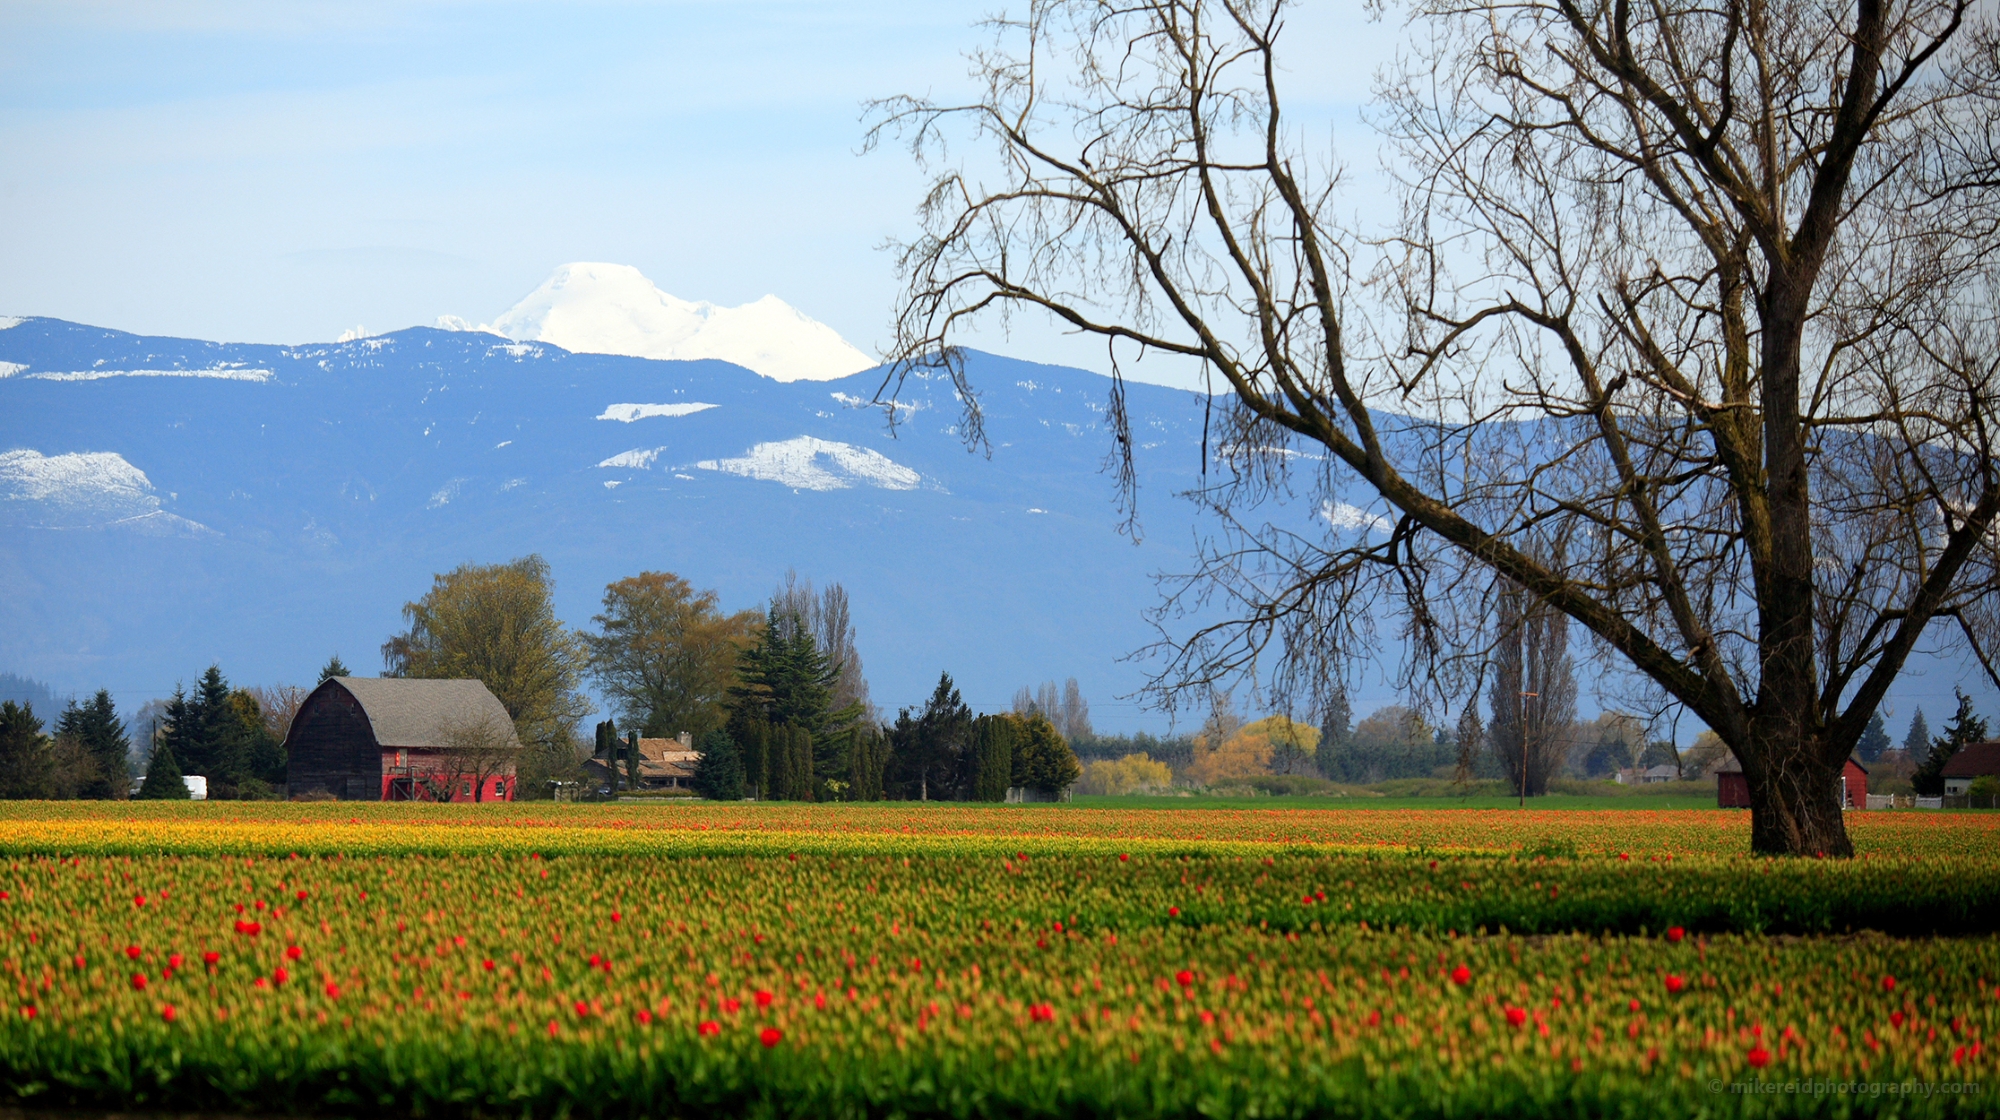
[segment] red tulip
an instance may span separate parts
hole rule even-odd
[[[170,954],[168,961],[168,967],[171,969],[179,969],[182,965],[183,959],[182,955],[178,953]]]
[[[148,985],[148,977],[144,974],[134,974],[131,978],[131,985],[134,990],[144,990]]]
[[[1748,1051],[1747,1060],[1752,1067],[1761,1069],[1768,1065],[1771,1055],[1761,1044]]]
[[[1175,975],[1176,981],[1184,988],[1192,985],[1194,981],[1194,974],[1189,970],[1179,970]]]
[[[220,958],[219,952],[213,951],[206,951],[203,955],[203,959],[205,964],[212,966],[218,963]]]
[[[1677,943],[1683,940],[1685,933],[1681,926],[1670,927],[1667,931],[1667,937],[1670,942]]]
[[[128,945],[125,951],[129,959],[138,959],[142,954],[142,950],[140,946],[134,945]]]
[[[588,1017],[589,1009],[588,1004],[582,1000],[576,1000],[573,1004],[573,1010],[576,1016],[580,1018]]]
[[[1894,990],[1897,982],[1893,975],[1886,975],[1882,978],[1881,985],[1883,992],[1890,992]]]
[[[1122,852],[1119,856],[1120,863],[1129,861],[1129,855]],[[0,897],[4,897],[4,892],[0,892]]]
[[[1469,984],[1471,977],[1471,970],[1466,966],[1460,965],[1451,972],[1451,980],[1455,985],[1462,986]]]
[[[649,1010],[641,1009],[636,1012],[636,1019],[641,1026],[650,1025],[653,1016]]]
[[[80,954],[74,958],[74,967],[80,970],[86,968],[86,959]]]
[[[1169,917],[1178,917],[1181,912],[1179,906],[1170,906],[1168,909],[1168,913]]]
[[[1640,1001],[1636,998],[1629,1001],[1629,1010],[1635,1013],[1639,1011],[1641,1007]]]
[[[1525,1009],[1518,1007],[1508,1007],[1505,1011],[1505,1016],[1509,1024],[1517,1028],[1524,1025],[1528,1017]]]
[[[302,956],[302,949],[295,944],[287,947],[284,954],[287,959],[294,960],[299,960]]]
[[[274,984],[282,984],[288,982],[290,975],[289,971],[282,966],[274,970],[273,977]]]
[[[490,972],[495,970],[495,963],[490,959],[486,959],[482,962],[484,970]]]
[[[170,1023],[175,1021],[177,1017],[176,1009],[173,1005],[169,1004],[163,1007],[162,1012],[162,1016],[165,1021]]]
[[[30,1019],[34,1019],[38,1013],[38,1009],[31,1005],[22,1007],[22,1013],[25,1018]]]
[[[610,920],[614,923],[619,923],[622,919],[622,915],[620,912],[613,910],[610,915]]]
[[[720,1026],[715,1020],[704,1020],[697,1025],[697,1036],[713,1036],[720,1034]]]
[[[783,1033],[776,1027],[766,1027],[759,1033],[759,1039],[764,1048],[772,1048],[778,1045],[783,1039]]]
[[[552,1038],[556,1037],[559,1032],[559,1026],[556,1020],[552,1019],[547,1022],[547,1033]]]
[[[1905,1014],[1900,1009],[1891,1013],[1890,1018],[1892,1025],[1900,1027],[1905,1020]]]
[[[1665,987],[1669,993],[1678,993],[1682,991],[1685,985],[1684,979],[1678,975],[1670,974],[1665,979]]]
[[[340,989],[337,983],[330,981],[325,984],[325,993],[329,998],[336,999],[340,997]]]
[[[741,1003],[736,997],[727,997],[722,1002],[722,1008],[724,1012],[734,1014],[740,1009]]]
[[[764,990],[759,990],[755,992],[755,1002],[760,1009],[767,1008],[770,1006],[774,998],[771,992]]]
[[[295,897],[299,901],[305,901],[308,897],[308,892],[304,890],[298,890]]]
[[[146,905],[147,901],[146,897],[142,894],[135,895],[133,900],[135,907],[142,908]]]

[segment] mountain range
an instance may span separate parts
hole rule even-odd
[[[607,583],[643,570],[670,570],[717,592],[727,610],[759,608],[788,572],[847,587],[874,700],[885,710],[921,702],[943,670],[956,678],[975,709],[1006,708],[1016,687],[1074,675],[1102,729],[1166,731],[1166,719],[1128,698],[1145,679],[1148,663],[1130,656],[1158,637],[1146,614],[1160,602],[1154,577],[1189,567],[1196,540],[1215,529],[1180,493],[1199,483],[1205,403],[1197,394],[1127,382],[1142,526],[1138,540],[1121,533],[1113,479],[1105,376],[973,352],[966,361],[984,413],[988,445],[970,450],[960,435],[961,405],[948,380],[913,377],[897,395],[896,425],[872,402],[884,381],[879,367],[823,379],[860,351],[776,300],[784,314],[769,331],[715,308],[672,299],[634,271],[570,265],[487,329],[415,329],[312,346],[241,344],[142,336],[50,318],[0,319],[0,668],[77,694],[108,686],[124,708],[167,694],[214,662],[240,684],[307,683],[332,652],[373,673],[405,602],[422,596],[436,572],[539,553],[552,564],[559,614],[571,626],[588,626]],[[1963,685],[1989,711],[1997,698],[1974,668],[1929,655],[1914,657],[1885,714],[1903,722],[1921,704],[1935,723]],[[692,338],[732,361],[575,352],[553,342],[503,335],[569,332],[578,346],[643,349],[687,325],[674,308],[709,308],[676,345]],[[1303,530],[1374,531],[1382,510],[1267,507],[1271,520]],[[1352,697],[1357,714],[1397,698],[1376,673],[1364,673]],[[767,377],[747,365],[783,350],[804,362]],[[639,306],[636,335],[580,326],[619,322],[618,307]],[[1594,711],[1589,678],[1579,706]]]
[[[363,673],[435,572],[539,552],[553,565],[562,619],[586,626],[607,582],[648,569],[672,571],[720,592],[726,609],[757,608],[789,571],[849,590],[867,676],[882,707],[920,702],[941,671],[952,672],[976,707],[1004,707],[1017,686],[1076,675],[1106,726],[1164,726],[1114,698],[1141,683],[1143,667],[1121,659],[1152,639],[1153,574],[1185,566],[1197,515],[1177,497],[1198,471],[1203,405],[1186,391],[1132,383],[1128,403],[1142,449],[1141,542],[1120,534],[1103,414],[1109,380],[1093,373],[970,353],[991,447],[969,450],[959,434],[960,405],[948,381],[913,378],[901,392],[895,429],[871,402],[883,380],[879,369],[830,380],[778,380],[721,360],[679,361],[587,353],[475,331],[416,328],[334,344],[277,346],[145,337],[48,318],[22,318],[0,329],[0,664],[71,692],[110,686],[124,704],[165,694],[215,661],[240,683],[306,682],[332,652]]]

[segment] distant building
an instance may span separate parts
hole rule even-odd
[[[286,739],[290,795],[332,794],[338,800],[510,801],[515,797],[516,766],[520,745],[507,711],[478,680],[431,680],[337,677],[320,684],[300,706]]]
[[[1725,808],[1747,808],[1751,807],[1746,778],[1739,762],[1732,753],[1716,769],[1718,806]],[[1843,808],[1858,809],[1867,807],[1867,769],[1851,756],[1844,765],[1840,782],[1840,790]]]
[[[1941,772],[1944,782],[1944,793],[1950,796],[1966,796],[1972,782],[1983,776],[2000,776],[2000,740],[1965,744],[1947,762]]]
[[[1629,785],[1640,784],[1655,784],[1681,780],[1681,772],[1677,767],[1667,764],[1662,764],[1647,768],[1628,768],[1617,771],[1613,778],[1617,783]]]
[[[639,757],[639,789],[644,790],[673,790],[690,788],[695,768],[702,754],[692,748],[691,733],[683,732],[674,738],[636,738]],[[635,740],[629,737],[617,744],[617,758],[594,757],[584,765],[599,789],[613,791],[628,788],[624,757]]]

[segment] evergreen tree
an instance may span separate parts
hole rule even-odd
[[[1037,713],[1022,719],[1013,755],[1012,775],[1013,785],[1056,794],[1070,785],[1081,775],[1081,767],[1067,742],[1048,719]]]
[[[1908,759],[1916,760],[1924,757],[1930,745],[1930,731],[1920,707],[1914,713],[1902,746]]]
[[[81,744],[96,764],[96,774],[78,793],[83,799],[123,799],[129,795],[130,779],[128,760],[130,744],[108,690],[100,689],[88,704],[69,703],[58,720],[58,736],[71,738]]]
[[[190,800],[191,796],[170,746],[163,741],[155,750],[148,766],[146,775],[136,797],[143,800]]]
[[[1879,711],[1873,715],[1857,745],[1856,753],[1863,764],[1874,764],[1892,744]]]
[[[617,737],[617,729],[614,721],[607,720],[596,723],[593,758],[609,762],[615,757]]]
[[[888,739],[876,728],[856,728],[851,738],[848,765],[849,778],[848,799],[854,801],[874,801],[884,797],[884,779],[889,756]]]
[[[827,739],[852,726],[862,713],[858,701],[836,710],[832,705],[840,670],[822,654],[810,629],[795,618],[772,608],[757,642],[743,653],[739,669],[740,684],[730,690],[732,724],[756,719],[775,727],[789,724],[805,728],[815,740]]]
[[[970,793],[970,800],[989,802],[1004,802],[1013,774],[1015,745],[1020,736],[1021,718],[1013,715],[989,715],[978,717],[974,723],[975,772]]]
[[[0,702],[0,799],[34,799],[48,796],[52,775],[50,745],[43,733],[43,722],[33,715],[32,703],[17,704],[11,700]]]
[[[693,789],[703,797],[712,800],[738,801],[745,795],[741,757],[736,745],[727,732],[719,729],[706,733],[700,744],[702,755],[696,766],[692,781]]]
[[[1349,701],[1344,686],[1337,687],[1328,701],[1321,723],[1321,737],[1316,749],[1315,762],[1322,775],[1329,778],[1337,778],[1341,770],[1340,755],[1350,746],[1352,737],[1352,715]]]
[[[350,677],[354,675],[345,665],[336,651],[322,668],[319,674],[318,683],[324,684],[327,680],[339,677]]]
[[[729,733],[740,748],[744,787],[747,795],[761,801],[772,797],[769,762],[771,731],[769,725],[758,719],[753,718],[737,724]]]
[[[923,800],[958,800],[970,794],[973,718],[948,673],[944,673],[922,712],[913,717],[909,709],[901,710],[890,735],[890,778],[901,797]]]
[[[284,743],[271,732],[257,697],[246,689],[235,689],[229,696],[237,725],[229,731],[242,741],[242,770],[231,776],[238,789],[238,796],[249,797],[253,789],[263,798],[281,798],[287,778],[288,764]]]
[[[806,728],[794,725],[787,729],[788,733],[787,767],[789,779],[789,799],[803,801],[817,800],[814,779],[814,761],[812,736]]]
[[[1987,737],[1987,722],[1974,713],[1971,699],[1962,692],[1957,692],[1957,709],[1953,718],[1946,726],[1944,733],[1932,741],[1928,755],[1911,777],[1912,786],[1919,796],[1935,797],[1944,793],[1943,768],[1961,748],[1970,743],[1984,741]]]

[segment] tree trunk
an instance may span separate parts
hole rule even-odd
[[[1752,851],[1759,854],[1846,858],[1854,855],[1840,806],[1844,764],[1827,762],[1820,737],[1800,734],[1792,720],[1753,722],[1752,732],[1758,749],[1738,755],[1744,766],[1752,812]]]

